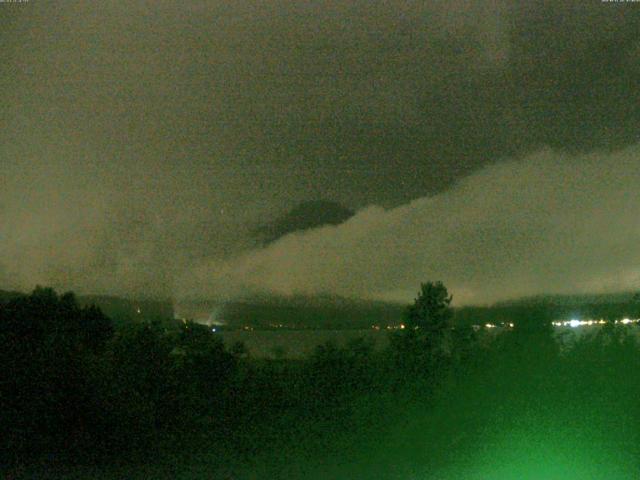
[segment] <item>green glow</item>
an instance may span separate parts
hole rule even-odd
[[[631,454],[602,445],[603,441],[592,438],[593,444],[577,432],[565,431],[546,431],[544,427],[551,427],[549,424],[513,432],[496,441],[483,443],[468,457],[458,459],[455,466],[440,474],[426,478],[485,480],[566,480],[627,479],[638,478]]]

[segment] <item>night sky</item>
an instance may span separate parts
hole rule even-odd
[[[48,2],[0,3],[0,288],[30,290],[37,283],[85,293],[236,298],[257,293],[338,295],[411,301],[420,281],[443,279],[458,303],[480,303],[538,293],[598,292],[640,288],[640,3],[617,3],[583,0],[509,2],[328,0],[322,1],[152,1]],[[309,200],[328,200],[357,213],[344,223],[287,235],[265,246],[256,239],[256,231]]]

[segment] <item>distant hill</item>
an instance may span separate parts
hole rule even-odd
[[[193,319],[205,323],[221,323],[233,328],[248,326],[256,328],[304,328],[329,329],[370,328],[374,325],[384,326],[389,325],[396,325],[402,321],[404,305],[331,296],[264,296],[239,301],[220,303],[201,301],[179,302],[177,312],[188,317],[192,315]]]
[[[598,304],[615,304],[626,303],[637,300],[640,300],[640,296],[638,292],[626,291],[628,292],[622,292],[595,294],[575,294],[571,295],[547,294],[521,298],[497,303],[494,306],[498,307],[503,306],[547,305],[549,304],[570,306],[571,305]]]
[[[78,297],[78,303],[82,306],[96,305],[102,310],[104,314],[116,321],[138,320],[149,321],[162,321],[174,318],[173,302],[169,300],[133,299],[111,296],[88,295]]]
[[[537,324],[559,320],[582,319],[595,319],[616,320],[624,318],[640,318],[640,298],[636,292],[620,292],[607,294],[561,295],[541,295],[502,302],[489,306],[474,306],[462,307],[455,310],[454,320],[459,325],[511,322],[523,324]]]
[[[290,328],[316,328],[320,329],[369,328],[373,325],[384,326],[401,324],[407,305],[325,295],[327,296],[266,296],[214,306],[216,321],[233,326],[250,325],[259,328],[271,328],[277,325]],[[532,326],[557,320],[582,319],[605,319],[640,318],[640,300],[632,291],[612,294],[582,295],[553,295],[532,297],[500,303],[490,306],[471,306],[454,308],[454,324],[460,326],[479,324],[508,322]]]
[[[116,322],[168,320],[178,316],[209,324],[223,324],[233,328],[248,326],[258,328],[356,329],[370,328],[374,325],[382,327],[401,324],[407,304],[391,303],[327,295],[309,296],[286,296],[264,295],[228,302],[203,299],[182,300],[175,304],[169,300],[139,300],[119,297],[94,295],[77,297],[81,306],[95,304],[108,316]],[[487,306],[470,306],[454,308],[454,324],[460,326],[478,324],[509,322],[536,325],[556,320],[581,319],[605,319],[640,318],[640,298],[634,291],[609,294],[568,295],[543,295],[518,299]],[[0,290],[0,303],[5,303],[25,293]]]
[[[154,300],[146,299],[138,300],[112,296],[98,295],[76,296],[78,305],[83,306],[97,305],[103,312],[103,313],[115,321],[144,320],[162,320],[173,319],[174,315],[173,308],[173,302],[169,300]],[[26,294],[21,292],[0,290],[0,303],[5,303]]]
[[[272,222],[257,229],[255,233],[261,243],[266,244],[270,243],[290,233],[298,231],[302,231],[327,225],[337,225],[344,222],[353,216],[355,212],[339,203],[325,200],[315,200],[301,203],[284,215]]]
[[[16,298],[24,295],[23,293],[15,291],[8,291],[0,290],[0,303],[5,303],[10,301]]]

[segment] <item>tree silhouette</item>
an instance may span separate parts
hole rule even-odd
[[[406,326],[410,329],[419,329],[428,335],[441,335],[445,331],[452,316],[452,309],[450,305],[452,300],[452,295],[449,295],[447,289],[441,281],[433,282],[422,283],[420,291],[413,304],[408,308],[406,316]]]
[[[80,308],[73,294],[68,292],[59,297],[53,289],[38,287],[29,295],[17,296],[0,308],[0,362],[3,366],[3,371],[0,375],[0,428],[4,433],[0,447],[22,454],[61,450],[69,447],[75,436],[85,429],[90,422],[91,414],[86,400],[90,390],[87,386],[86,373],[95,353],[103,349],[113,333],[110,320],[96,307]]]
[[[390,337],[390,345],[397,369],[401,376],[402,381],[420,377],[424,378],[439,374],[450,356],[452,345],[449,325],[453,315],[451,306],[452,297],[441,281],[422,283],[418,295],[413,304],[408,307],[405,314],[404,328]]]

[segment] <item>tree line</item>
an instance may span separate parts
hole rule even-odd
[[[58,294],[50,288],[36,288],[31,294],[14,297],[0,305],[0,460],[4,466],[40,462],[59,464],[110,464],[116,461],[136,463],[175,454],[186,458],[199,452],[215,452],[221,464],[245,464],[288,449],[298,458],[322,454],[338,458],[358,444],[375,450],[374,440],[385,442],[404,424],[400,442],[415,438],[415,444],[385,451],[391,465],[422,454],[413,446],[426,442],[446,456],[448,439],[469,430],[469,414],[475,423],[503,421],[523,408],[537,408],[540,401],[562,406],[578,398],[593,400],[593,384],[616,394],[640,394],[640,382],[624,377],[629,368],[640,365],[637,346],[627,330],[611,325],[574,343],[572,349],[563,351],[547,321],[489,336],[464,328],[453,328],[452,297],[441,282],[423,283],[414,302],[405,309],[404,329],[392,332],[388,348],[377,350],[365,338],[355,339],[342,346],[322,343],[307,359],[252,358],[242,344],[227,345],[206,326],[182,321],[173,328],[162,322],[115,323],[94,306],[80,307],[72,293]],[[423,438],[439,422],[438,418],[449,418],[442,431]],[[408,413],[413,411],[410,424],[402,423]],[[495,417],[494,408],[504,415]]]

